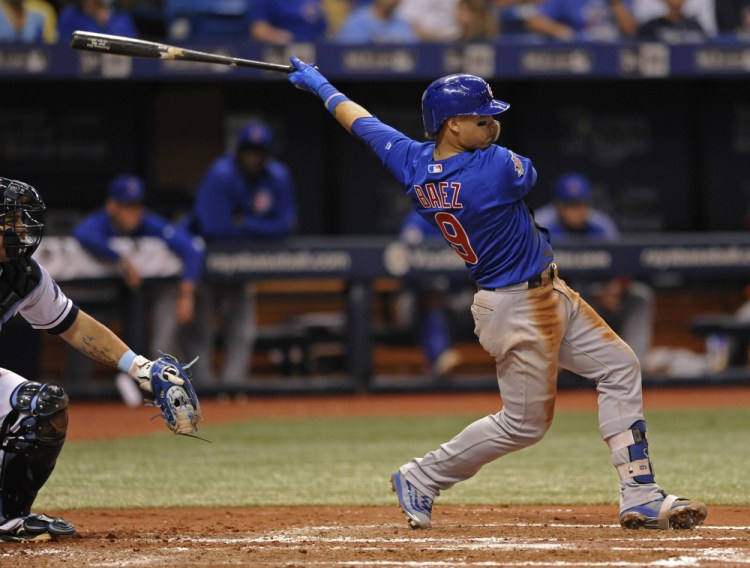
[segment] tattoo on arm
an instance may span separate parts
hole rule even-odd
[[[79,350],[87,356],[97,361],[110,365],[117,365],[119,359],[111,350],[107,345],[103,345],[100,338],[93,335],[82,335]]]

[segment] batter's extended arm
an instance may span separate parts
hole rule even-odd
[[[303,62],[293,55],[290,60],[296,70],[288,75],[289,81],[298,88],[314,93],[323,101],[325,106],[334,117],[347,131],[351,132],[352,125],[357,119],[372,116],[366,109],[350,100],[336,89],[316,68]]]

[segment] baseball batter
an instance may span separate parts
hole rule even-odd
[[[44,201],[34,188],[19,181],[0,177],[0,327],[18,312],[34,328],[58,335],[90,358],[119,368],[130,375],[142,389],[151,392],[151,369],[155,363],[135,354],[113,332],[78,308],[62,291],[44,268],[31,258],[41,240],[44,224],[39,220],[45,209]],[[65,441],[68,422],[68,396],[60,386],[28,380],[9,370],[0,368],[0,541],[36,541],[74,534],[74,526],[62,518],[30,513],[38,492],[52,473]],[[182,385],[185,381],[171,367],[160,373],[174,385]]]
[[[400,467],[390,479],[411,528],[430,528],[433,500],[443,491],[476,474],[483,465],[541,440],[553,420],[559,366],[595,381],[599,396],[599,428],[620,478],[620,524],[626,528],[692,529],[707,516],[706,505],[665,493],[655,482],[643,415],[640,366],[633,352],[579,295],[559,278],[547,230],[537,225],[523,200],[535,184],[537,174],[530,160],[496,144],[501,126],[492,117],[509,109],[509,104],[494,98],[491,88],[481,77],[462,73],[443,77],[429,85],[422,96],[422,113],[428,142],[417,142],[378,120],[331,85],[315,68],[292,56],[294,71],[288,76],[291,83],[318,96],[340,125],[369,145],[405,189],[418,213],[438,228],[457,254],[463,259],[478,289],[471,308],[480,345],[494,357],[504,410],[473,423],[441,447]]]

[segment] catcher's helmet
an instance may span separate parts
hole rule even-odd
[[[31,186],[19,181],[0,177],[0,214],[2,218],[3,243],[7,257],[11,259],[31,257],[41,241],[44,224],[38,220],[46,208],[40,194]]]
[[[483,79],[477,76],[469,74],[454,74],[441,77],[430,84],[424,92],[422,98],[422,111],[425,130],[427,138],[431,139],[438,131],[445,120],[454,116],[463,115],[495,115],[506,111],[510,105],[505,102],[495,99],[489,84]]]

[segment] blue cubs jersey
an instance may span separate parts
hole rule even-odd
[[[438,228],[454,250],[464,261],[473,280],[484,288],[497,288],[521,283],[544,270],[553,261],[553,253],[547,232],[536,225],[530,212],[523,200],[535,183],[537,174],[530,160],[496,144],[485,150],[467,151],[443,160],[433,160],[434,142],[417,142],[373,117],[356,119],[352,132],[372,148],[386,167],[404,187],[417,212],[432,225]]]

